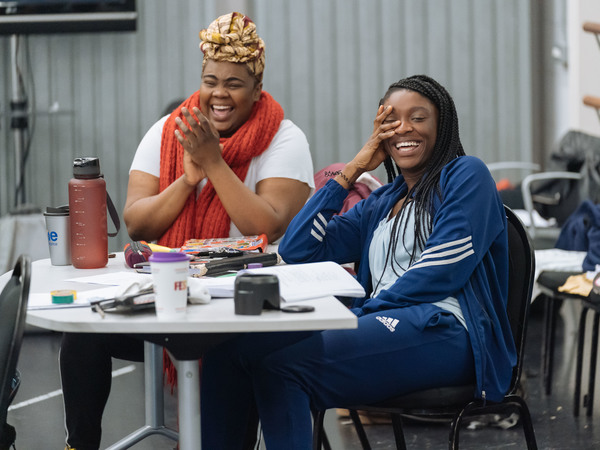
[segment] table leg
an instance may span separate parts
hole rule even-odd
[[[177,369],[178,395],[179,427],[179,450],[201,450],[200,423],[200,395],[199,364],[198,360],[183,360],[176,362]]]
[[[581,312],[579,324],[577,354],[576,369],[574,393],[574,405],[573,414],[576,418],[579,416],[580,402],[582,375],[583,357],[585,338],[586,319],[588,308],[584,306]]]
[[[590,356],[590,362],[588,384],[588,392],[585,398],[584,405],[586,408],[586,416],[592,416],[593,408],[595,384],[597,357],[598,344],[599,324],[600,318],[598,312],[594,312],[594,316]]]
[[[557,315],[557,309],[555,297],[545,296],[544,294],[545,307],[544,313],[545,323],[543,341],[542,366],[543,382],[546,395],[550,395],[552,388],[552,381],[554,357],[555,334]]]
[[[175,441],[178,441],[178,432],[166,427],[164,423],[164,403],[162,363],[162,347],[150,342],[144,342],[144,349],[145,404],[145,425],[107,448],[107,450],[120,450],[129,448],[138,442],[151,435],[158,434],[165,436]]]

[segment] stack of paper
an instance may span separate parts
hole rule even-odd
[[[337,263],[328,261],[324,262],[274,266],[240,271],[239,273],[272,274],[278,276],[281,296],[286,302],[292,302],[333,295],[337,296],[360,297],[365,295],[365,291],[358,281]],[[207,287],[213,297],[233,297],[235,277],[230,277],[204,279]]]
[[[36,293],[30,293],[29,297],[28,306],[28,310],[45,309],[51,309],[89,307],[91,301],[113,298],[118,295],[122,295],[125,289],[134,285],[142,283],[147,283],[153,279],[150,275],[142,275],[132,271],[124,271],[88,276],[71,278],[63,281],[78,283],[77,286],[88,285],[85,289],[76,288],[76,297],[74,303],[62,304],[53,304],[50,292]]]

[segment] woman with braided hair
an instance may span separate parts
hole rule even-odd
[[[151,127],[140,143],[131,166],[126,203],[123,214],[131,239],[153,241],[168,247],[180,247],[187,239],[266,234],[269,242],[279,239],[284,233],[290,221],[305,203],[314,187],[313,168],[307,140],[302,131],[284,116],[283,108],[266,92],[262,91],[262,81],[265,64],[265,45],[256,32],[256,26],[247,16],[234,12],[218,18],[200,33],[200,48],[204,54],[200,88],[173,111]],[[61,344],[60,361],[68,449],[94,450],[100,447],[102,415],[110,393],[112,357],[143,362],[143,338],[167,345],[173,354],[197,359],[210,342],[187,335],[159,336],[137,336],[65,333]],[[168,381],[175,381],[174,366],[165,358]],[[214,339],[228,339],[224,334]]]
[[[419,74],[393,83],[382,99],[375,118],[373,133],[357,155],[332,179],[314,195],[292,221],[278,249],[287,264],[331,260],[342,264],[360,260],[357,276],[368,297],[355,299],[351,309],[358,317],[357,329],[281,333],[275,340],[272,335],[249,334],[218,345],[204,356],[201,387],[203,448],[242,448],[247,425],[258,414],[268,449],[311,449],[312,422],[311,407],[319,410],[381,401],[413,391],[439,386],[476,384],[476,396],[494,401],[504,398],[517,357],[506,312],[508,281],[508,248],[505,212],[488,169],[479,159],[465,155],[459,138],[457,113],[451,96],[437,81]],[[384,163],[390,181],[343,215],[337,215],[352,183],[362,174]]]

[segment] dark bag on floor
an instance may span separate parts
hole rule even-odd
[[[2,423],[4,424],[0,424],[0,450],[10,450],[15,448],[16,432],[15,428],[6,422]],[[8,397],[8,405],[11,404],[20,386],[21,380],[20,372],[17,370],[12,380],[11,384],[11,388]]]
[[[5,422],[3,425],[2,430],[0,434],[0,450],[10,450],[15,448],[14,445],[16,438],[16,429],[9,424]]]

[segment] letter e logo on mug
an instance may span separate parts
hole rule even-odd
[[[58,239],[58,235],[56,231],[49,231],[48,234],[48,239],[49,245],[54,246],[58,245],[57,244]]]

